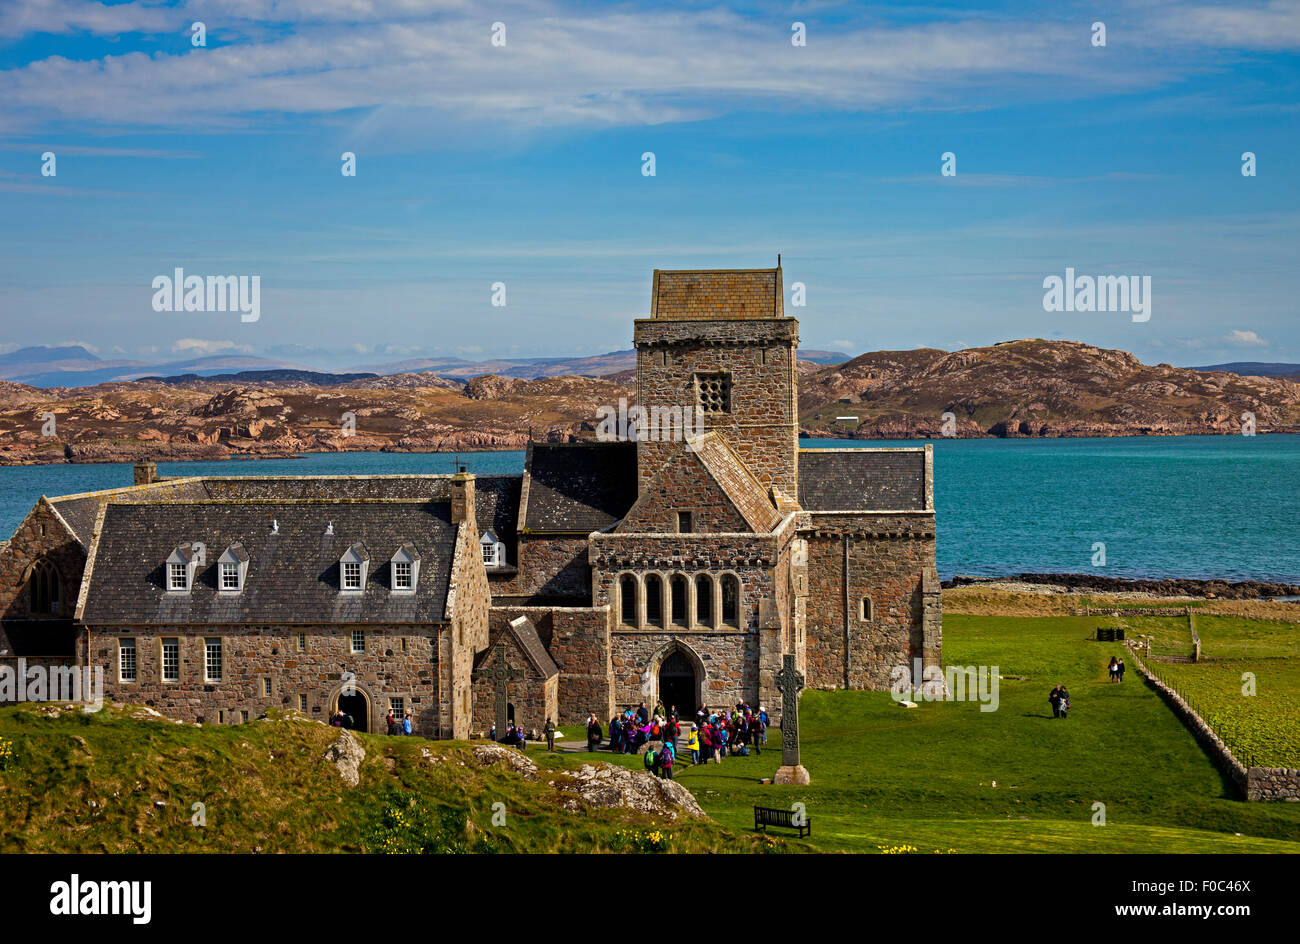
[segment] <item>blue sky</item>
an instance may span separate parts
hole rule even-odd
[[[0,349],[84,342],[104,357],[159,361],[203,353],[251,353],[329,368],[413,358],[591,354],[630,347],[631,318],[647,313],[652,268],[764,267],[782,253],[786,283],[805,282],[808,306],[797,310],[803,347],[849,351],[982,345],[1017,337],[1068,338],[1132,351],[1147,362],[1300,361],[1300,320],[1294,282],[1299,257],[1300,2],[1032,4],[614,4],[419,2],[412,0],[211,0],[173,3],[4,0],[0,15]],[[188,274],[261,276],[261,320],[245,325],[236,314],[153,312],[151,279],[180,265]],[[1079,273],[1152,276],[1151,320],[1135,324],[1126,313],[1044,312],[1042,280],[1071,266]],[[357,154],[357,177],[340,174],[341,152]],[[1256,153],[1258,176],[1241,176],[1242,152]],[[956,153],[957,176],[940,176],[941,154]],[[491,306],[491,283],[507,284],[507,306]],[[43,152],[56,153],[57,177],[41,176]],[[205,23],[207,47],[191,45],[192,22]],[[791,23],[805,23],[807,46],[791,45]],[[1093,22],[1106,23],[1106,47],[1091,44]],[[656,154],[656,177],[641,175],[643,152]],[[505,23],[505,47],[490,43],[496,21]]]

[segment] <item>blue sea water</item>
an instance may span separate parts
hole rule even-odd
[[[1300,435],[1018,440],[939,440],[934,443],[939,573],[945,579],[955,574],[996,576],[1024,572],[1087,572],[1103,576],[1253,579],[1300,583]],[[324,453],[293,459],[160,463],[161,475],[276,475],[442,473],[454,471],[455,456],[448,454]],[[9,535],[37,498],[121,486],[131,483],[131,466],[121,464],[0,467],[0,534]],[[475,474],[522,471],[523,451],[458,454]],[[854,442],[808,439],[804,447],[917,446],[918,442]],[[1093,566],[1096,543],[1105,544],[1105,566]]]

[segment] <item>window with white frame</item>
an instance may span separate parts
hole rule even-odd
[[[344,561],[342,564],[342,587],[346,590],[357,590],[361,589],[361,563],[357,561]]]
[[[238,564],[231,562],[222,562],[220,565],[220,589],[223,591],[236,591],[240,589]]]
[[[223,647],[221,638],[207,638],[205,642],[205,682],[220,682],[223,677]]]
[[[306,712],[308,709],[308,696],[305,694],[300,694],[298,698],[299,706],[299,711]]]
[[[400,697],[390,697],[389,702],[389,706],[390,710],[396,718],[402,718],[404,714],[404,698]]]
[[[188,589],[188,568],[186,564],[179,562],[174,562],[169,564],[169,581],[168,588],[171,590],[184,590]]]
[[[132,639],[121,639],[119,643],[119,681],[124,682],[135,682],[137,678],[137,658],[136,641]]]
[[[392,562],[393,572],[393,589],[406,590],[412,589],[411,570],[411,562],[396,560]]]
[[[161,677],[163,682],[179,682],[179,638],[164,638],[161,642]]]
[[[306,633],[297,633],[297,647],[298,651],[306,651],[307,645],[307,637]]]
[[[263,678],[263,697],[271,697],[273,693],[273,687],[272,680],[268,677]]]
[[[486,567],[498,567],[506,565],[505,549],[504,545],[498,538],[493,531],[489,530],[481,536],[480,542],[483,561]]]
[[[354,653],[365,653],[365,632],[361,630],[353,630],[351,633],[351,651]]]

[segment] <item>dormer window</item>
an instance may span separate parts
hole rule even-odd
[[[239,592],[243,590],[248,566],[249,556],[241,543],[237,542],[226,549],[218,560],[218,587],[220,591],[228,593]]]
[[[340,589],[345,592],[359,592],[365,589],[369,559],[367,551],[361,543],[355,543],[349,547],[340,560]]]
[[[195,545],[187,543],[177,547],[168,558],[166,562],[167,588],[169,592],[188,592],[192,587],[196,568],[201,562],[201,553]]]
[[[497,537],[493,531],[489,530],[482,535],[480,543],[483,561],[486,567],[498,567],[506,565],[505,549],[504,545]]]
[[[398,548],[390,561],[391,590],[396,593],[411,593],[415,591],[419,576],[420,554],[413,544],[405,543]]]

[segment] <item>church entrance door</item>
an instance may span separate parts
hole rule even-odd
[[[684,723],[693,719],[698,706],[696,702],[698,687],[694,669],[685,655],[679,651],[674,651],[665,658],[659,670],[659,700],[669,712],[675,708],[678,720]]]
[[[368,720],[368,705],[366,697],[358,691],[350,694],[340,694],[338,698],[338,708],[346,715],[350,715],[352,719],[351,729],[364,732],[369,731]]]

